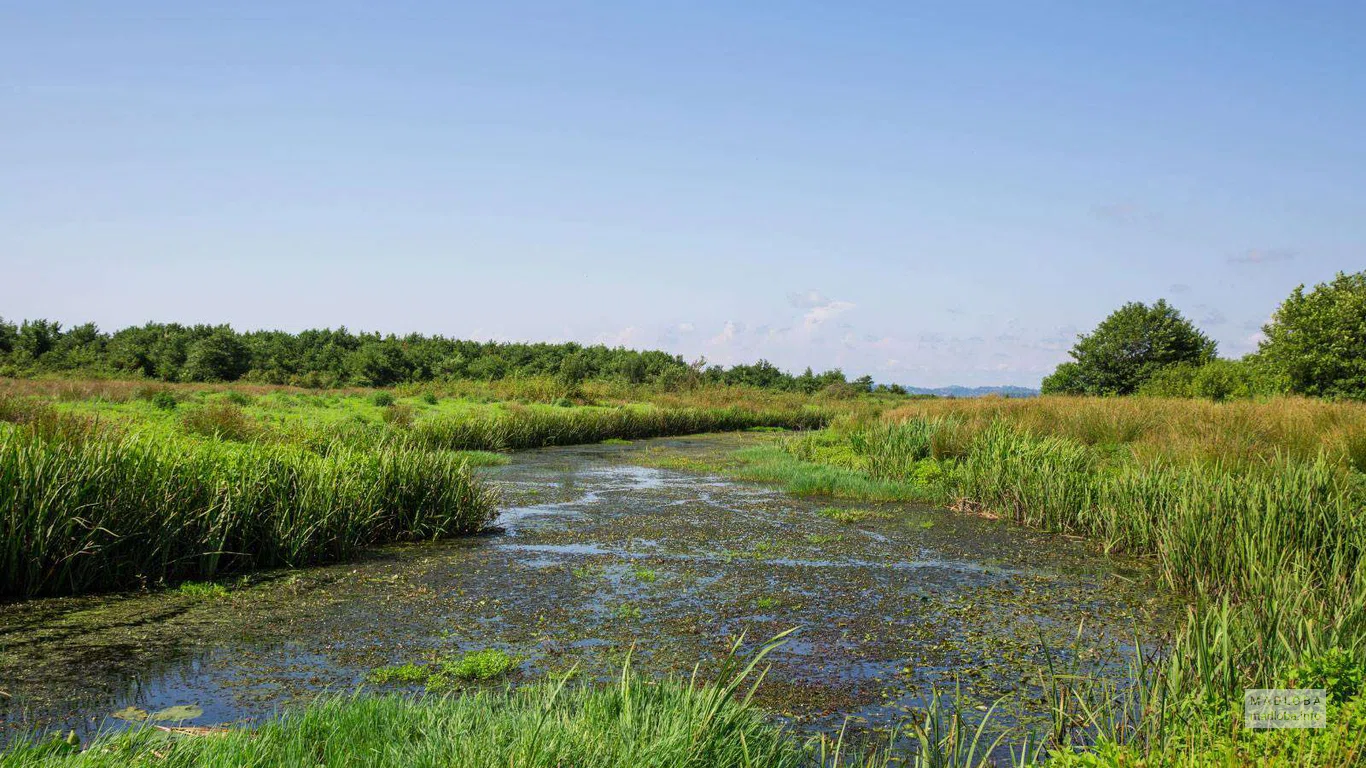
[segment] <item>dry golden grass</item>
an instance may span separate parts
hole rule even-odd
[[[1028,399],[916,400],[886,412],[884,418],[898,422],[914,418],[948,417],[960,421],[965,437],[981,431],[994,420],[1001,419],[1033,435],[1069,438],[1088,445],[1125,445],[1140,459],[1180,458],[1205,461],[1242,462],[1262,460],[1280,455],[1300,459],[1311,459],[1322,453],[1331,460],[1366,472],[1366,403],[1338,402],[1290,397],[1259,401],[1212,402],[1203,400],[1138,398],[1041,397]]]

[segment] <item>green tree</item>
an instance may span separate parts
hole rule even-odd
[[[1263,330],[1265,337],[1258,354],[1264,364],[1282,380],[1291,392],[1308,395],[1366,398],[1366,271],[1353,274],[1338,273],[1332,282],[1320,284],[1306,294],[1304,285],[1297,287],[1278,309]]]
[[[0,316],[0,357],[9,354],[14,348],[17,341],[18,332],[18,328],[15,324],[7,322]]]
[[[1147,380],[1165,368],[1181,364],[1203,365],[1215,358],[1216,344],[1196,328],[1173,307],[1161,299],[1149,306],[1137,301],[1126,304],[1101,322],[1091,334],[1081,336],[1070,352],[1073,362],[1063,364],[1043,382],[1042,390],[1046,393],[1109,395],[1130,395]]]
[[[192,381],[235,381],[250,369],[250,354],[247,346],[231,328],[225,326],[215,330],[209,335],[190,344],[187,350],[185,362],[181,372],[182,378]]]
[[[561,384],[571,389],[575,388],[589,377],[589,367],[585,355],[581,352],[573,352],[562,359],[557,372],[557,378]]]

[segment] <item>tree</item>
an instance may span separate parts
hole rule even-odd
[[[12,351],[17,341],[18,333],[18,327],[12,323],[7,322],[0,316],[0,356],[6,355]]]
[[[250,369],[250,354],[246,345],[231,328],[225,326],[215,330],[209,335],[194,342],[188,347],[185,361],[181,374],[183,378],[192,381],[235,381]]]
[[[14,343],[14,350],[24,356],[31,362],[36,362],[54,347],[61,337],[61,327],[60,323],[43,319],[24,321],[21,325]]]
[[[1265,336],[1258,353],[1263,363],[1283,381],[1290,391],[1298,394],[1366,399],[1366,271],[1353,274],[1338,273],[1332,282],[1319,284],[1307,294],[1303,285],[1297,287],[1278,309],[1263,330]]]
[[[1202,365],[1214,359],[1217,345],[1164,300],[1158,300],[1151,307],[1137,301],[1126,304],[1101,322],[1091,334],[1081,336],[1070,352],[1074,362],[1061,364],[1052,376],[1046,377],[1042,388],[1045,393],[1108,395],[1129,395],[1156,373],[1170,366],[1181,364]]]
[[[578,387],[589,376],[589,367],[582,351],[569,354],[562,359],[557,372],[557,378],[561,384],[572,390]]]

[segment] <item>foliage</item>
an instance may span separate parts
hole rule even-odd
[[[353,333],[344,328],[307,330],[296,334],[279,331],[236,332],[228,326],[153,323],[102,334],[92,323],[65,330],[56,322],[39,319],[17,325],[0,320],[0,366],[26,373],[76,371],[92,374],[154,378],[170,382],[201,381],[245,381],[321,388],[351,385],[386,387],[406,383],[539,377],[556,378],[571,388],[587,380],[618,381],[633,385],[652,384],[674,392],[705,384],[758,387],[809,394],[846,379],[841,371],[793,376],[765,361],[728,368],[685,363],[681,357],[656,350],[637,351],[600,345],[480,342],[414,334]]]
[[[1263,330],[1265,337],[1258,352],[1268,366],[1285,380],[1290,391],[1298,394],[1366,399],[1366,270],[1352,274],[1338,273],[1332,282],[1319,284],[1306,294],[1303,284],[1296,288],[1277,310]]]
[[[1215,343],[1199,331],[1173,307],[1161,299],[1150,306],[1136,301],[1126,304],[1102,321],[1091,334],[1081,336],[1070,352],[1074,362],[1064,364],[1052,375],[1043,380],[1043,393],[1070,394],[1118,395],[1132,394],[1142,384],[1163,368],[1180,364],[1200,365],[1214,359]]]
[[[233,381],[245,374],[250,366],[250,354],[245,344],[229,327],[224,326],[188,345],[185,363],[180,376],[189,381]]]
[[[1214,359],[1202,365],[1180,364],[1161,369],[1141,385],[1135,393],[1143,396],[1202,398],[1219,402],[1232,399],[1238,399],[1277,394],[1277,385],[1263,364],[1254,356],[1238,360]]]

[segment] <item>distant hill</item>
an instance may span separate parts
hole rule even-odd
[[[911,394],[932,395],[943,397],[967,398],[991,395],[1000,395],[1008,397],[1032,397],[1040,395],[1038,390],[1024,387],[1012,386],[985,386],[973,387],[953,386],[933,388],[924,388],[905,386],[906,391]]]

